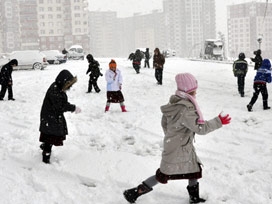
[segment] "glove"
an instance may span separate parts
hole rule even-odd
[[[77,106],[74,112],[76,114],[80,113],[81,111],[82,110],[78,107]]]
[[[218,116],[221,121],[222,125],[226,125],[230,123],[231,119],[231,117],[229,117],[229,114],[225,115],[222,115],[220,112],[219,116]]]

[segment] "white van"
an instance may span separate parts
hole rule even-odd
[[[17,69],[39,69],[41,70],[47,67],[48,63],[45,54],[44,54],[38,50],[27,50],[23,51],[15,51],[7,55],[8,62],[9,61],[13,59],[17,59],[18,63],[18,66],[14,68]]]
[[[67,52],[68,59],[79,60],[79,59],[84,60],[84,54],[83,47],[80,45],[75,45],[71,46],[68,50],[68,54]]]

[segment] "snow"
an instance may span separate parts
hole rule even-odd
[[[199,87],[197,94],[197,99],[206,120],[216,117],[222,110],[233,118],[231,124],[204,136],[197,135],[194,143],[198,155],[204,164],[203,171],[203,178],[199,180],[200,184],[200,195],[207,199],[207,204],[263,204],[272,203],[272,189],[271,184],[272,170],[271,110],[263,111],[261,95],[253,108],[253,112],[248,112],[246,106],[250,100],[253,92],[252,83],[255,72],[251,65],[246,80],[244,99],[239,96],[236,80],[232,72],[232,65],[209,62],[193,61],[177,58],[167,58],[164,72],[163,85],[158,87],[155,80],[153,69],[142,68],[141,73],[137,75],[131,67],[131,61],[117,57],[118,68],[122,71],[124,80],[123,91],[128,112],[122,114],[119,104],[112,104],[109,112],[103,113],[106,101],[106,83],[104,77],[99,78],[98,82],[102,91],[98,94],[93,92],[87,95],[88,75],[85,74],[88,67],[87,60],[69,61],[65,64],[57,65],[50,65],[44,70],[22,70],[13,72],[14,88],[14,97],[17,101],[7,101],[7,92],[5,101],[1,101],[0,124],[0,190],[1,204],[45,204],[49,203],[62,204],[118,204],[127,203],[123,197],[122,192],[126,189],[134,187],[150,176],[154,175],[160,163],[162,147],[163,133],[160,123],[161,119],[160,106],[166,104],[170,96],[176,89],[174,78],[177,73],[184,72],[190,72],[198,79]],[[78,76],[78,81],[67,94],[70,102],[81,108],[82,112],[78,114],[65,112],[69,133],[63,147],[53,147],[50,165],[42,163],[39,136],[39,115],[44,96],[48,88],[62,69],[67,69]],[[171,181],[166,185],[160,184],[154,187],[153,191],[139,198],[137,204],[162,204],[169,203],[173,204],[188,203],[187,180]],[[105,74],[110,59],[104,58],[97,58]],[[271,85],[269,83],[268,90],[271,96]],[[268,104],[272,105],[270,96]]]

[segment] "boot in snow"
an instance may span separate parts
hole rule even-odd
[[[43,152],[43,160],[42,161],[47,164],[51,163],[50,162],[50,157],[51,153],[47,153]]]
[[[270,107],[268,105],[267,99],[266,101],[263,101],[263,109],[266,110],[270,109]]]
[[[252,106],[253,105],[249,104],[247,106],[248,111],[251,112],[252,112]]]
[[[187,186],[187,188],[190,198],[189,202],[190,204],[201,203],[207,201],[204,199],[199,197],[199,183],[195,184],[197,185],[191,186]]]
[[[131,203],[135,203],[135,202],[139,196],[140,196],[149,192],[153,190],[153,189],[148,186],[144,183],[143,183],[138,186],[138,187],[127,190],[125,190],[123,194],[126,200]]]
[[[126,106],[121,106],[122,113],[123,112],[127,112],[126,108],[124,107]]]
[[[105,112],[109,111],[110,106],[106,106],[105,108]]]

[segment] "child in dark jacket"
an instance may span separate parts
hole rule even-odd
[[[15,99],[13,97],[13,92],[12,88],[13,84],[12,75],[13,67],[18,66],[18,61],[16,59],[12,59],[11,61],[4,65],[3,66],[1,70],[0,77],[0,84],[2,85],[0,95],[0,100],[3,100],[6,92],[7,89],[8,91],[8,100],[10,100],[14,101]]]
[[[238,91],[241,97],[244,97],[244,89],[245,79],[248,69],[248,64],[246,60],[245,59],[245,55],[244,53],[240,53],[237,60],[233,63],[233,73],[236,78],[237,76]]]
[[[153,187],[159,183],[166,184],[170,180],[176,180],[185,179],[189,180],[187,188],[190,198],[190,203],[198,203],[205,202],[205,200],[199,196],[199,186],[198,179],[202,177],[202,173],[201,162],[196,153],[194,146],[195,134],[204,135],[215,130],[220,128],[224,125],[229,124],[231,119],[228,114],[224,116],[220,114],[209,121],[205,121],[200,110],[195,98],[196,96],[196,91],[198,87],[197,82],[193,75],[186,73],[177,74],[176,76],[177,89],[174,95],[171,96],[168,105],[161,106],[162,116],[161,124],[165,135],[163,145],[164,145],[160,167],[156,172],[156,174],[148,178],[135,188],[125,190],[123,194],[126,200],[131,203],[134,203],[138,197],[153,190]]]
[[[250,59],[255,63],[254,68],[254,70],[258,70],[259,68],[260,67],[261,67],[263,59],[262,59],[261,55],[261,51],[259,48],[258,50],[253,52],[253,55],[254,53],[255,57]]]
[[[269,60],[270,59],[264,59],[261,66],[257,71],[255,76],[253,85],[254,91],[253,95],[250,102],[247,106],[248,111],[251,112],[252,110],[253,105],[254,105],[258,98],[259,93],[263,94],[262,95],[263,103],[263,109],[266,110],[270,109],[270,107],[268,105],[268,93],[266,84],[269,83],[271,83],[271,64]]]
[[[100,71],[100,66],[99,62],[95,60],[91,54],[88,54],[86,57],[88,61],[89,65],[88,69],[86,73],[87,74],[89,74],[89,80],[88,89],[87,93],[90,93],[92,91],[92,87],[94,87],[94,89],[98,94],[100,91],[100,89],[97,84],[97,81],[100,76],[104,76],[103,75]]]
[[[50,160],[52,145],[58,146],[62,146],[67,134],[68,134],[67,124],[64,116],[64,112],[70,111],[71,112],[79,113],[81,112],[80,108],[79,108],[74,105],[69,103],[67,98],[66,91],[70,89],[73,84],[77,81],[77,77],[75,77],[67,70],[62,70],[58,75],[54,83],[53,82],[47,91],[44,99],[40,115],[40,137],[39,141],[42,142],[40,147],[43,151],[42,156],[43,154],[43,163],[50,163]]]

